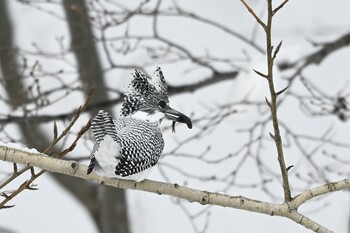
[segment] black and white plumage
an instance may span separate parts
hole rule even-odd
[[[92,131],[96,141],[90,156],[90,163],[87,172],[89,174],[96,168],[97,172],[104,176],[140,181],[144,180],[149,173],[151,169],[158,161],[162,153],[164,147],[164,143],[160,127],[160,123],[164,117],[170,120],[178,122],[186,123],[189,128],[192,128],[192,122],[187,116],[169,107],[167,91],[167,85],[160,67],[157,67],[152,78],[147,78],[141,71],[135,70],[134,74],[125,96],[121,111],[121,117],[113,120],[110,114],[101,109],[92,121]]]

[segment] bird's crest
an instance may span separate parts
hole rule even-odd
[[[160,67],[157,67],[153,74],[151,78],[146,77],[142,72],[136,69],[130,84],[129,85],[124,98],[124,102],[122,106],[121,113],[124,117],[130,115],[139,110],[151,113],[156,109],[155,106],[158,106],[159,101],[162,100],[168,103],[167,86],[164,77]]]

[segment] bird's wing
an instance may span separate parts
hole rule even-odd
[[[155,165],[160,157],[162,153],[164,146],[164,142],[159,128],[157,124],[139,120],[133,119],[129,119],[132,121],[119,132],[118,131],[117,139],[121,146],[120,155],[120,160],[116,168],[115,174],[124,177],[132,175],[138,173],[147,169]]]
[[[114,141],[117,141],[117,135],[118,131],[116,129],[117,126],[113,120],[111,115],[107,112],[100,110],[97,115],[93,119],[91,127],[93,134],[95,138],[95,143],[92,151],[90,157],[90,163],[88,167],[87,174],[90,174],[94,168],[94,167],[96,163],[95,153],[99,150],[101,141],[102,141],[105,136],[108,135],[112,137]]]

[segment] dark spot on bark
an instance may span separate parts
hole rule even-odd
[[[245,201],[243,201],[245,200],[241,198],[240,200],[240,204],[243,205]]]
[[[205,205],[209,203],[209,197],[206,193],[204,196],[202,196],[200,203],[203,205]]]

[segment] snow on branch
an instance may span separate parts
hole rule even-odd
[[[137,183],[133,181],[102,177],[94,173],[86,175],[87,166],[80,164],[73,160],[64,160],[47,156],[41,153],[32,153],[28,151],[6,146],[7,145],[0,145],[0,160],[16,163],[19,163],[40,168],[50,172],[59,173],[92,181],[105,185],[112,186],[117,188],[139,190],[153,193],[161,195],[168,195],[192,202],[196,202],[205,205],[213,205],[238,209],[275,216],[279,216],[288,218],[297,223],[316,232],[331,232],[331,231],[303,215],[298,212],[297,208],[305,202],[318,196],[337,191],[346,189],[350,189],[350,183],[348,179],[319,186],[311,189],[299,194],[289,202],[278,204],[251,199],[241,196],[232,196],[219,193],[198,190],[174,184],[167,183],[149,180]]]

